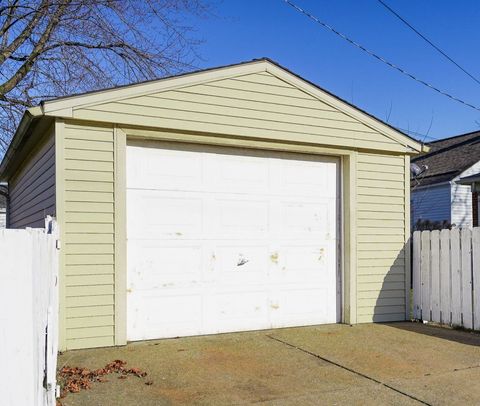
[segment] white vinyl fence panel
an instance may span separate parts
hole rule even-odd
[[[0,230],[0,353],[2,364],[0,371],[0,404],[11,405],[54,406],[55,402],[58,323],[58,271],[57,236],[55,223],[49,219],[46,223],[46,229],[30,229],[22,230],[4,229]]]
[[[435,231],[416,231],[413,235],[413,291],[414,304],[413,315],[415,319],[471,329],[480,330],[480,228],[470,228]]]

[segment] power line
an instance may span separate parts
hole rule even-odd
[[[433,140],[439,140],[439,138],[436,138],[427,134],[422,133],[406,129],[397,126],[396,128],[401,131],[405,133],[419,137],[420,137],[424,140],[421,142],[424,142],[426,138]]]
[[[420,32],[382,0],[377,0],[380,4],[384,6],[387,10],[395,16],[406,25],[419,36],[436,50],[448,60],[472,79],[478,84],[480,84],[480,80],[476,78],[473,74],[470,73],[452,58],[444,51],[436,45],[430,40]]]
[[[351,44],[378,60],[403,74],[421,84],[448,98],[471,108],[480,112],[480,107],[474,105],[456,97],[442,90],[419,78],[400,67],[392,63],[348,37],[331,26],[321,21],[316,17],[311,14],[290,1],[291,0],[284,0],[284,2],[291,6],[297,11],[311,19],[325,28],[326,28]]]

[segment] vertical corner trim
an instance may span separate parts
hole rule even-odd
[[[357,264],[356,219],[356,170],[357,152],[352,152],[343,157],[342,178],[343,187],[342,194],[343,216],[343,281],[344,294],[343,317],[343,322],[349,324],[357,324]]]
[[[65,165],[64,143],[65,127],[65,123],[62,119],[56,118],[54,130],[55,154],[55,198],[57,222],[59,229],[59,236],[60,242],[65,241],[65,175],[64,171]],[[59,253],[59,350],[63,351],[67,349],[66,330],[66,286],[65,263],[65,250],[60,248]]]
[[[349,174],[350,182],[349,210],[350,212],[349,216],[350,220],[349,228],[350,238],[350,249],[349,253],[350,257],[350,295],[350,324],[357,324],[357,306],[358,308],[357,294],[357,237],[356,239],[357,229],[356,219],[357,215],[357,156],[358,154],[355,150],[350,156]]]
[[[126,254],[127,250],[126,243],[126,133],[115,126],[114,131],[114,200],[115,204],[114,211],[114,226],[115,238],[114,236],[115,249],[114,253],[115,259],[115,345],[125,345],[127,340],[127,326],[126,322],[127,312],[126,304],[127,298],[127,267]]]
[[[410,292],[411,280],[411,257],[410,232],[411,234],[410,225],[411,220],[410,215],[410,156],[405,155],[404,159],[405,165],[404,177],[405,185],[404,216],[405,244],[404,248],[405,252],[405,315],[406,320],[411,320],[410,306],[411,296]]]

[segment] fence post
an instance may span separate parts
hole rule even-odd
[[[460,235],[459,229],[451,229],[451,257],[452,297],[451,305],[452,309],[452,325],[457,326],[461,326],[462,322],[461,311],[462,306],[461,295],[462,284],[461,271],[461,258]]]
[[[473,301],[472,305],[473,311],[473,328],[479,331],[480,327],[480,226],[472,229],[472,295]]]
[[[430,264],[431,282],[430,294],[431,300],[431,312],[432,321],[440,323],[440,316],[440,232],[437,230],[435,230],[430,232],[431,250],[430,252],[431,256]]]
[[[440,233],[440,299],[441,319],[441,323],[451,325],[451,272],[450,249],[450,240],[451,234],[449,229],[443,229]]]
[[[421,232],[416,230],[413,234],[413,293],[413,315],[414,319],[419,320],[421,319],[421,287],[420,268],[421,238]]]
[[[56,403],[56,387],[57,385],[56,376],[58,345],[58,331],[59,305],[58,276],[59,268],[57,242],[58,236],[58,226],[55,219],[47,215],[45,227],[45,231],[49,238],[48,252],[50,267],[50,275],[48,287],[49,291],[49,301],[46,320],[47,326],[45,361],[45,383],[46,385],[45,402],[47,406],[54,406]]]
[[[466,228],[461,230],[461,246],[462,254],[461,252],[462,286],[462,315],[463,327],[471,329],[473,327],[472,300],[472,270],[471,266],[472,252],[471,248],[472,240],[472,235],[471,230]]]
[[[431,235],[430,231],[422,231],[421,236],[421,276],[420,274],[421,282],[421,298],[422,320],[431,321],[431,310],[430,291],[431,283],[430,264],[431,250],[430,239]]]

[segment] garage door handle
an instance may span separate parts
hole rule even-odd
[[[248,262],[250,261],[246,258],[245,258],[241,253],[237,262],[237,266],[241,266],[247,263]]]

